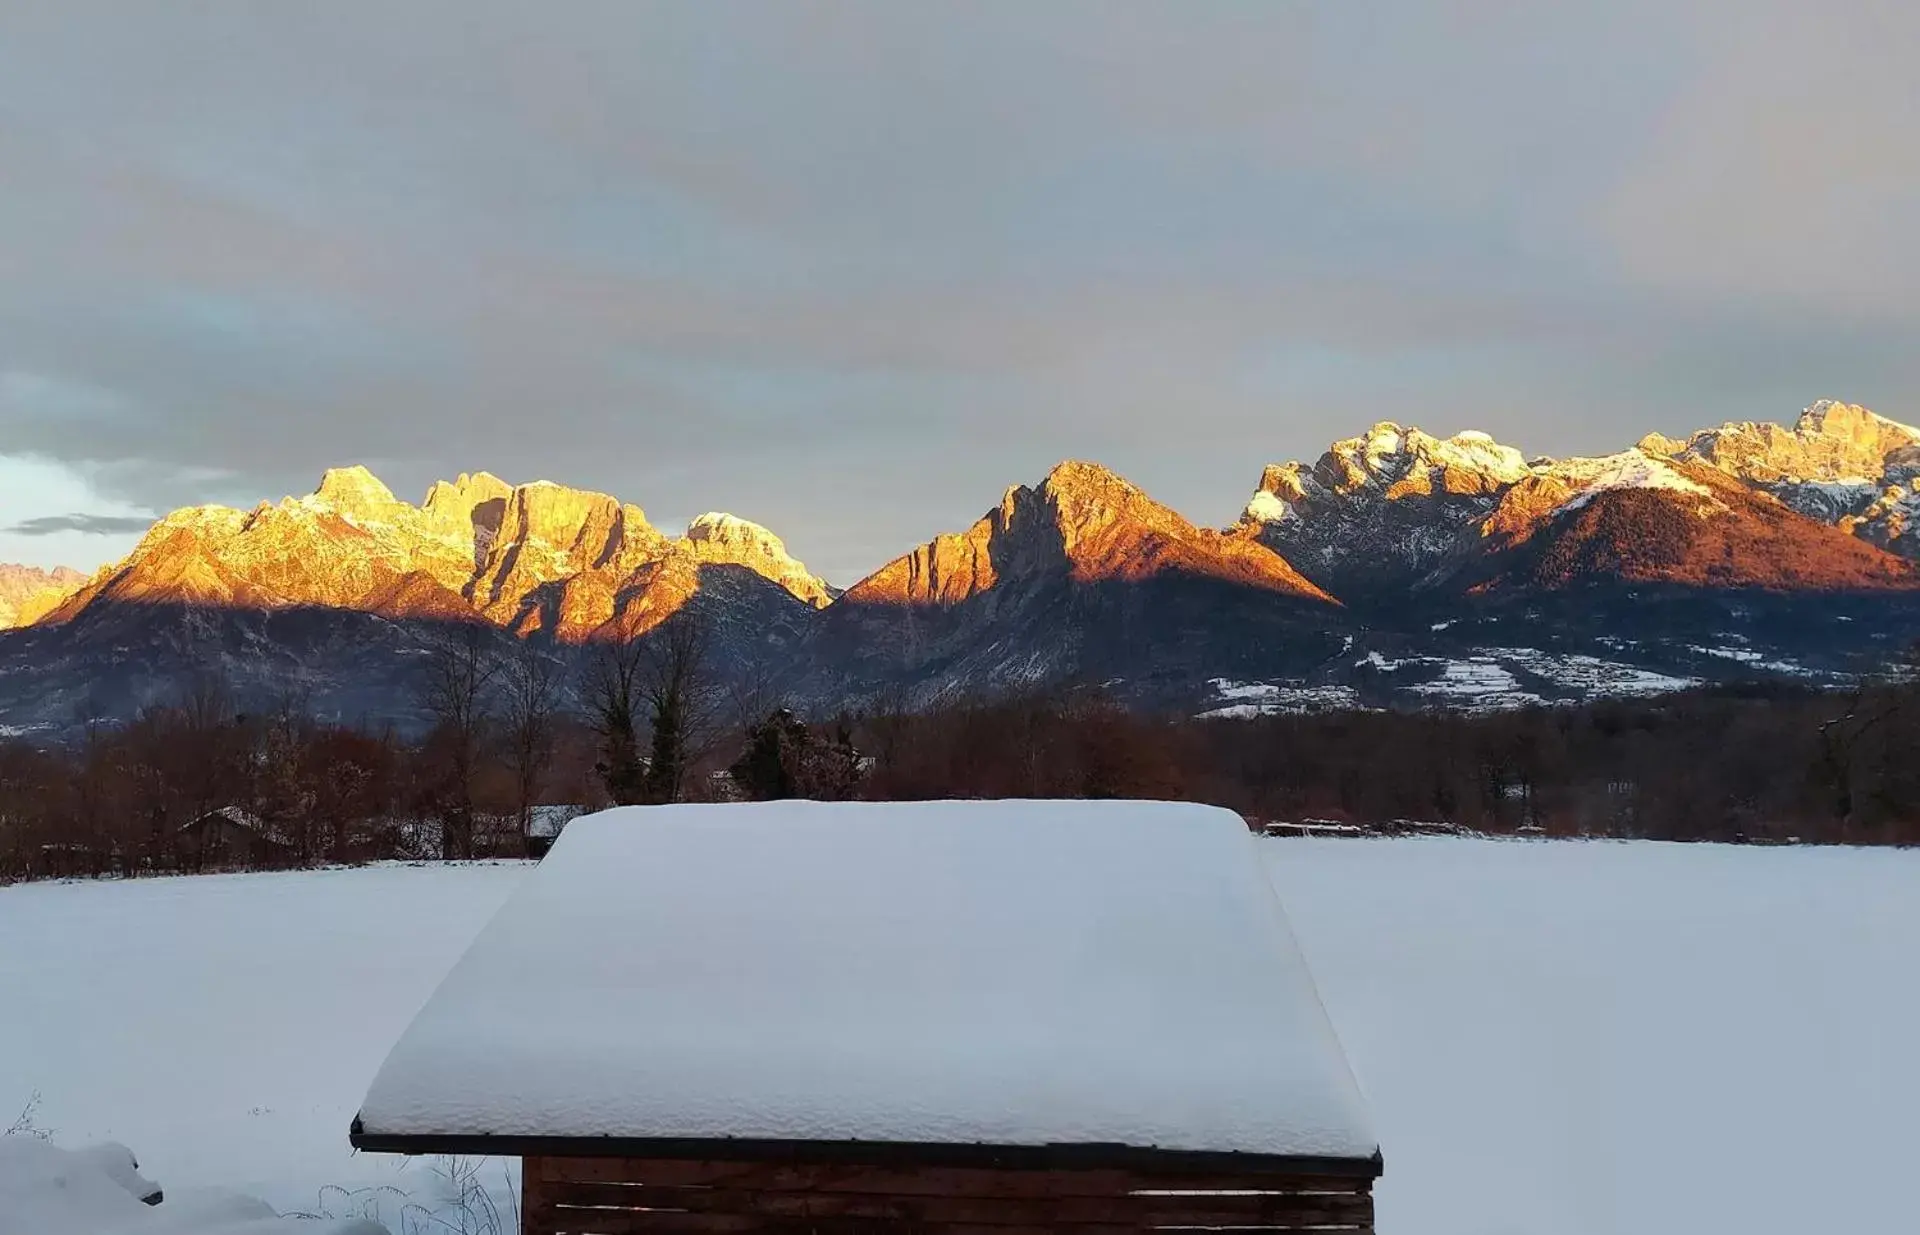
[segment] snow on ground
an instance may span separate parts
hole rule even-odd
[[[408,1021],[525,871],[521,865],[407,867],[14,886],[0,895],[0,1127],[39,1092],[35,1121],[63,1145],[113,1139],[136,1149],[144,1172],[169,1191],[200,1186],[228,1187],[259,1197],[277,1210],[314,1210],[323,1185],[428,1187],[425,1171],[396,1172],[394,1159],[350,1156],[345,1131],[368,1082]]]
[[[1603,493],[1619,489],[1660,489],[1690,494],[1705,499],[1703,505],[1720,506],[1706,486],[1690,479],[1665,462],[1636,449],[1598,458],[1578,458],[1559,461],[1546,470],[1546,475],[1559,479],[1580,491],[1562,504],[1557,513],[1570,512],[1584,507]]]
[[[1920,933],[1920,852],[1418,839],[1264,841],[1271,871],[1374,1115],[1388,1167],[1379,1192],[1379,1229],[1437,1235],[1803,1235],[1812,1230],[1906,1230],[1920,1198],[1908,1180],[1920,1119],[1920,994],[1910,953]],[[425,1172],[347,1151],[345,1125],[390,1045],[521,873],[520,867],[405,868],[0,888],[0,1123],[39,1089],[38,1121],[69,1145],[111,1138],[137,1147],[143,1171],[169,1189],[231,1184],[284,1209],[311,1208],[324,1183],[425,1185]]]
[[[160,1202],[155,1185],[138,1175],[127,1147],[109,1143],[69,1151],[32,1136],[0,1136],[0,1235],[389,1235],[385,1228],[368,1221],[315,1222],[280,1216],[257,1199],[226,1191],[180,1191]]]
[[[1655,695],[1684,690],[1699,684],[1696,679],[1672,676],[1633,666],[1584,655],[1551,653],[1529,648],[1491,648],[1484,651],[1514,667],[1538,675],[1562,689],[1584,692],[1590,696],[1613,697]]]
[[[1243,683],[1224,678],[1210,679],[1209,684],[1214,690],[1218,697],[1224,700],[1265,700],[1273,698],[1279,694],[1281,687],[1267,683]]]
[[[1410,685],[1408,690],[1427,699],[1462,708],[1516,708],[1545,702],[1540,697],[1522,689],[1512,673],[1489,656],[1476,656],[1465,660],[1448,660],[1443,662],[1440,676],[1432,680]]]
[[[1196,719],[1242,719],[1267,715],[1356,709],[1359,705],[1358,693],[1353,687],[1337,685],[1310,686],[1298,683],[1244,683],[1217,677],[1210,684],[1223,705],[1199,713]]]
[[[1920,984],[1914,981],[1913,941],[1920,936],[1920,852],[1434,839],[1355,840],[1268,840],[1271,870],[1372,1109],[1387,1163],[1379,1195],[1379,1229],[1437,1235],[1666,1235],[1908,1229],[1919,1202],[1910,1165],[1920,1123]]]
[[[1546,680],[1554,689],[1582,699],[1648,696],[1684,690],[1698,684],[1696,679],[1675,676],[1587,655],[1557,653],[1522,647],[1480,647],[1464,660],[1417,656],[1390,660],[1374,650],[1356,664],[1392,674],[1408,668],[1439,668],[1437,677],[1406,685],[1404,689],[1432,704],[1472,711],[1487,711],[1540,705],[1548,701],[1520,683],[1516,671]]]
[[[1858,476],[1826,480],[1815,479],[1787,480],[1774,486],[1772,491],[1790,506],[1817,517],[1833,520],[1871,504],[1881,491],[1880,483],[1872,479]]]
[[[1814,676],[1814,671],[1794,662],[1767,659],[1761,652],[1740,648],[1689,645],[1689,650],[1697,654],[1733,661],[1745,665],[1798,676]]]

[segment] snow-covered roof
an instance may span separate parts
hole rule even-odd
[[[258,832],[264,830],[264,825],[260,817],[242,807],[229,805],[216,808],[194,817],[182,825],[180,830],[185,831],[198,827],[214,818],[221,818],[234,825],[249,830]]]
[[[1377,1151],[1364,1104],[1243,821],[1225,810],[1182,803],[1013,802],[797,803],[621,808],[575,819],[448,975],[380,1068],[362,1107],[356,1144],[427,1151],[458,1138],[745,1139],[1021,1146],[1102,1145],[1364,1159]]]

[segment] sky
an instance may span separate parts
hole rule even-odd
[[[204,501],[243,505],[310,491],[326,466],[363,462],[416,502],[432,479],[478,469],[617,493],[668,529],[712,508],[768,524],[816,571],[845,584],[1072,456],[1107,463],[1200,523],[1230,523],[1270,462],[1308,458],[1379,420],[1490,432],[1530,453],[1599,453],[1730,419],[1788,420],[1814,398],[1837,397],[1920,421],[1920,81],[1911,72],[1920,8],[1895,0],[1412,0],[900,3],[392,0],[289,4],[11,0],[0,8],[0,560],[91,567],[125,552],[156,513]]]

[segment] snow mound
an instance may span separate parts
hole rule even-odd
[[[262,1202],[235,1193],[201,1192],[164,1200],[160,1188],[139,1175],[133,1153],[124,1146],[108,1143],[70,1151],[31,1137],[0,1137],[0,1235],[387,1235],[386,1228],[368,1221],[331,1221],[282,1218]]]
[[[624,808],[576,819],[450,973],[382,1066],[361,1109],[361,1136],[426,1149],[451,1136],[797,1139],[1031,1145],[1070,1143],[1366,1158],[1378,1148],[1359,1092],[1241,818],[1221,809],[1165,802],[821,803]]]
[[[1255,493],[1245,508],[1244,514],[1247,519],[1260,523],[1280,522],[1294,515],[1293,507],[1272,492],[1262,489]]]

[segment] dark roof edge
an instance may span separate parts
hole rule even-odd
[[[589,1137],[425,1133],[407,1134],[368,1132],[356,1116],[349,1133],[355,1150],[416,1155],[605,1157],[939,1167],[1024,1170],[1119,1169],[1172,1175],[1210,1173],[1337,1176],[1373,1179],[1383,1174],[1383,1158],[1378,1150],[1366,1158],[1169,1149],[1113,1143],[1080,1143],[1037,1145],[733,1138]]]

